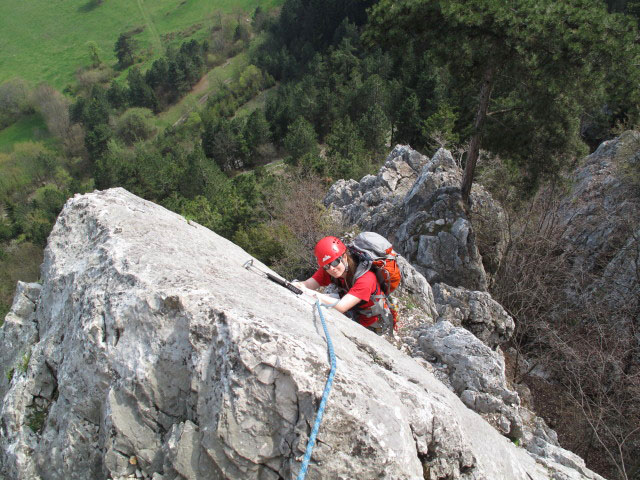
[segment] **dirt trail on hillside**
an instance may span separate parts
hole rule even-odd
[[[200,106],[204,105],[212,92],[208,91],[210,84],[207,71],[207,73],[194,85],[188,95],[198,95],[204,92],[204,95],[198,99],[197,104]],[[183,123],[187,119],[191,112],[190,111],[183,114],[172,126],[177,126]],[[223,68],[227,67],[230,63],[232,59],[229,59],[220,67]],[[231,81],[228,79],[223,83],[227,84]]]

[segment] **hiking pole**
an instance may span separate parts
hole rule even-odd
[[[253,265],[253,258],[244,263],[243,267],[248,270],[252,268],[270,280],[288,289],[297,295],[303,294],[303,291],[293,285],[289,282],[285,280],[281,279],[270,273],[266,272],[259,268]]]

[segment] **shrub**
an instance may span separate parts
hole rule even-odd
[[[67,138],[71,125],[69,113],[69,101],[59,92],[49,85],[40,84],[34,94],[34,103],[44,118],[48,129],[51,134],[63,140]]]
[[[284,259],[286,253],[284,244],[280,242],[286,241],[288,244],[292,239],[291,232],[283,224],[259,224],[259,225],[246,228],[241,228],[233,235],[233,242],[241,247],[267,265],[272,265]]]
[[[26,423],[29,428],[35,433],[41,433],[45,423],[48,413],[47,408],[38,405],[34,405],[29,408],[29,412],[26,416]]]
[[[37,206],[49,215],[49,219],[53,220],[57,217],[68,197],[67,193],[60,190],[56,185],[48,184],[36,190],[34,194],[34,200]]]
[[[130,145],[136,142],[148,139],[155,134],[156,129],[153,123],[153,115],[152,111],[146,108],[130,108],[121,115],[116,122],[116,134],[125,144]]]
[[[278,177],[277,181],[269,185],[265,183],[265,206],[272,220],[267,224],[269,239],[281,245],[282,251],[270,266],[287,278],[307,278],[316,268],[313,252],[313,248],[318,240],[327,235],[341,235],[345,228],[335,221],[327,212],[322,202],[327,186],[323,178],[292,170],[282,176]]]
[[[509,245],[491,292],[514,318],[516,330],[512,341],[516,351],[514,382],[529,381],[528,372],[538,365],[553,377],[553,401],[572,411],[574,415],[563,415],[556,427],[561,442],[567,447],[581,454],[591,468],[599,467],[600,473],[622,479],[634,478],[632,472],[638,466],[636,453],[640,445],[640,367],[637,355],[637,339],[640,332],[637,325],[638,301],[635,295],[621,296],[614,301],[603,301],[602,293],[592,287],[602,280],[599,269],[587,270],[572,262],[558,212],[558,197],[547,189],[512,213]],[[532,367],[521,369],[520,358],[527,358]],[[535,382],[530,384],[534,393],[545,390]],[[640,279],[640,265],[636,264],[636,277]],[[588,222],[597,222],[593,214]]]
[[[12,79],[0,85],[0,129],[9,125],[22,115],[29,113],[32,109],[29,99],[29,88],[26,82],[21,79]]]
[[[50,219],[50,213],[38,208],[31,211],[27,214],[23,228],[27,240],[29,240],[40,246],[44,246],[53,226],[53,220]]]

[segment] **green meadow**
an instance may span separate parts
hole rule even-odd
[[[76,2],[56,0],[0,1],[0,16],[2,23],[0,30],[0,83],[17,76],[35,84],[46,82],[58,89],[62,89],[73,80],[74,72],[79,68],[90,64],[88,42],[95,42],[99,49],[101,61],[115,65],[114,44],[121,33],[141,27],[145,29],[135,37],[139,47],[149,57],[159,56],[171,42],[181,43],[185,38],[204,38],[208,26],[214,23],[219,13],[252,12],[258,4],[265,9],[281,4],[281,0],[106,0],[81,0]]]
[[[11,151],[15,143],[30,141],[42,141],[51,140],[46,124],[40,114],[33,114],[24,117],[8,127],[0,131],[0,152],[6,153]]]

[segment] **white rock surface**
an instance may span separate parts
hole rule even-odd
[[[119,188],[73,198],[68,201],[50,237],[42,272],[42,290],[35,311],[17,306],[10,315],[26,314],[37,326],[37,336],[24,340],[33,345],[26,371],[13,377],[0,404],[0,472],[9,479],[93,479],[134,477],[160,479],[290,479],[296,476],[328,372],[326,344],[310,299],[300,298],[241,266],[251,257],[235,245],[200,226]],[[552,457],[536,457],[507,440],[413,359],[397,351],[389,343],[334,311],[326,316],[339,365],[307,479],[494,479],[599,478],[581,466],[561,465]],[[10,321],[1,328],[4,338],[14,335],[20,321]]]

